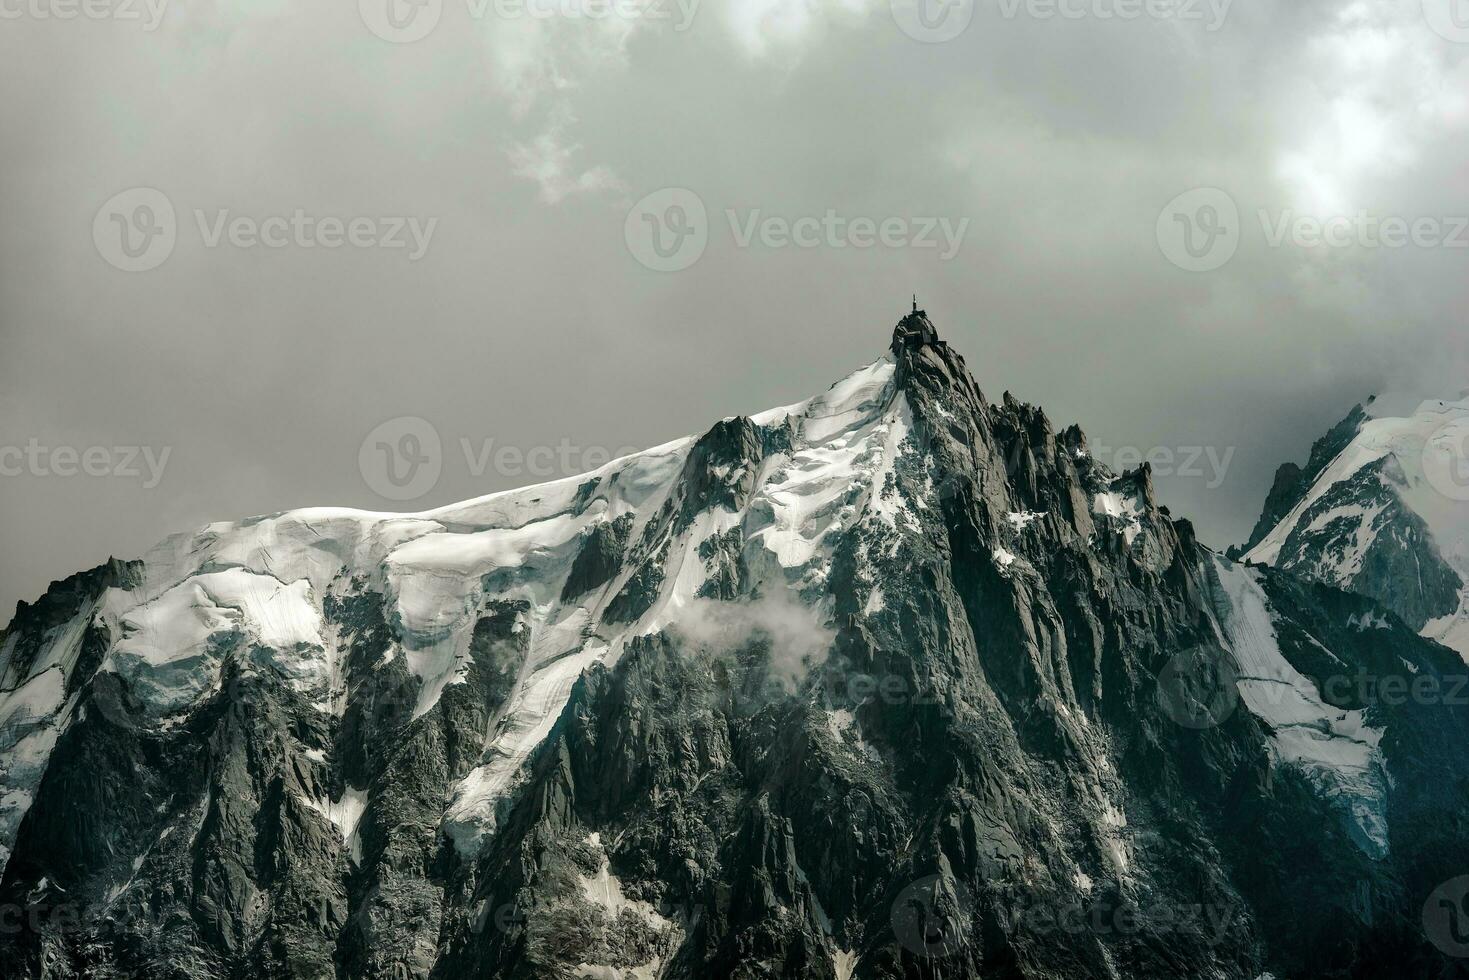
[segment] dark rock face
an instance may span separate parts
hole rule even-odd
[[[61,734],[16,837],[0,890],[20,926],[0,933],[5,977],[663,978],[1261,977],[1449,976],[1456,965],[1422,915],[1430,893],[1469,868],[1469,710],[1448,695],[1465,671],[1455,655],[1377,613],[1369,600],[1272,570],[1246,570],[1210,554],[1156,506],[1147,468],[1117,477],[1091,459],[1075,426],[1056,434],[1043,413],[1010,397],[991,405],[946,344],[897,344],[870,445],[891,447],[859,493],[830,462],[857,437],[818,412],[804,426],[728,419],[691,447],[673,482],[635,522],[614,518],[578,538],[551,595],[609,594],[605,614],[578,628],[589,645],[634,622],[619,655],[582,669],[512,785],[499,789],[493,829],[468,845],[445,830],[445,812],[474,780],[493,733],[510,723],[535,649],[532,599],[484,587],[477,596],[461,669],[435,698],[402,644],[407,625],[366,568],[342,577],[323,610],[340,671],[340,712],[324,712],[262,656],[234,650],[219,689],[174,727],[133,724],[126,681],[93,663],[78,689],[83,715]],[[1358,680],[1432,678],[1440,696],[1394,699]],[[772,601],[782,590],[819,615],[819,644],[796,644],[802,621]],[[819,544],[831,555],[812,573],[789,555]],[[815,527],[825,514],[845,517],[794,543],[772,530]],[[651,620],[673,594],[699,613]],[[1257,700],[1267,685],[1296,699]]]
[[[891,348],[896,354],[904,349],[915,349],[940,342],[935,328],[925,312],[917,309],[915,300],[915,306],[912,312],[901,320],[895,329]]]
[[[583,595],[610,582],[620,569],[633,525],[632,515],[628,514],[612,521],[596,525],[588,536],[572,567],[562,591],[563,601]]]
[[[1325,469],[1355,437],[1368,417],[1361,405],[1357,405],[1325,435],[1313,444],[1305,469],[1292,462],[1286,462],[1277,469],[1272,486],[1267,496],[1263,511],[1242,551],[1248,551],[1260,542],[1303,498]]]
[[[665,580],[665,566],[668,555],[669,540],[665,538],[657,551],[644,557],[642,561],[609,606],[607,612],[608,621],[614,623],[632,623],[650,610],[657,599]]]
[[[686,528],[698,514],[717,507],[739,510],[755,487],[760,463],[764,457],[764,440],[760,427],[747,417],[737,417],[720,421],[695,443],[685,468],[682,505],[678,523],[678,530]]]
[[[136,564],[112,558],[106,564],[53,583],[45,595],[34,604],[20,602],[10,623],[0,634],[0,645],[12,641],[0,678],[0,689],[13,689],[32,676],[47,639],[100,597],[106,589],[114,587],[128,588],[136,581],[138,569]],[[84,667],[79,671],[68,671],[68,685],[79,683],[90,672]]]
[[[698,594],[701,598],[710,598],[728,601],[736,599],[747,591],[748,572],[743,559],[743,537],[738,528],[732,528],[722,535],[711,535],[699,546],[699,555],[710,572]]]
[[[74,713],[76,700],[103,660],[111,638],[94,620],[103,596],[111,588],[133,588],[142,572],[139,564],[110,559],[106,564],[53,583],[44,597],[33,604],[19,603],[13,620],[0,635],[0,863],[9,859],[15,835],[44,773],[57,730]]]

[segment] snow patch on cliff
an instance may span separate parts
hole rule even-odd
[[[1130,546],[1142,530],[1141,520],[1145,509],[1135,496],[1125,494],[1115,491],[1105,491],[1095,495],[1092,506],[1092,513],[1112,519],[1118,523],[1124,536],[1125,543]]]

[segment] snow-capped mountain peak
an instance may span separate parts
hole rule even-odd
[[[1458,822],[1467,712],[1369,700],[1335,681],[1402,670],[1447,689],[1457,660],[1360,597],[1213,555],[1156,505],[1148,466],[1117,476],[1094,459],[1079,427],[1055,430],[1043,411],[1008,394],[991,404],[921,310],[899,322],[886,351],[815,397],[617,460],[594,472],[411,515],[315,508],[207,527],[58,583],[0,634],[0,908],[26,911],[0,938],[4,976],[160,976],[212,980],[244,976],[367,978],[614,978],[1094,976],[1331,976],[1388,955],[1412,975],[1431,975],[1443,958],[1406,924],[1469,847]],[[1215,909],[1208,943],[1170,922],[1123,928],[1120,910]],[[1100,928],[1058,935],[1044,925],[1069,908]],[[1296,856],[1282,868],[1260,857],[1287,848]]]
[[[1424,400],[1411,414],[1389,415],[1358,407],[1314,447],[1306,470],[1287,464],[1280,469],[1262,518],[1244,552],[1245,560],[1272,565],[1376,598],[1426,635],[1469,655],[1469,463],[1469,401]]]

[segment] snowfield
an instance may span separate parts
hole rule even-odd
[[[527,610],[515,627],[529,631],[529,653],[503,709],[487,733],[481,762],[457,787],[443,817],[443,830],[462,847],[471,848],[496,825],[496,806],[516,784],[522,766],[548,734],[582,671],[596,662],[616,662],[627,640],[703,615],[697,592],[710,576],[700,545],[736,527],[742,532],[744,560],[762,593],[776,597],[823,585],[839,535],[861,519],[897,523],[901,503],[883,490],[911,426],[910,409],[894,385],[895,361],[887,354],[851,374],[820,396],[753,417],[761,427],[790,427],[791,448],[764,461],[747,502],[737,511],[717,506],[696,515],[667,549],[660,592],[646,611],[629,624],[606,621],[607,608],[637,569],[630,565],[602,587],[563,602],[562,589],[585,537],[597,525],[634,514],[630,540],[636,542],[679,490],[696,439],[686,438],[611,462],[597,471],[411,515],[316,507],[233,523],[219,523],[166,539],[143,556],[143,583],[133,589],[113,589],[49,646],[49,656],[18,689],[0,692],[0,719],[10,743],[0,785],[0,847],[11,841],[58,735],[70,720],[61,695],[68,666],[93,618],[115,637],[100,669],[118,674],[145,706],[144,724],[170,725],[220,688],[222,670],[232,656],[276,672],[326,714],[344,711],[346,682],[338,638],[323,612],[328,597],[380,593],[396,641],[385,657],[402,659],[419,683],[414,718],[433,710],[446,687],[463,680],[474,625],[489,600],[523,601]],[[359,789],[344,798],[303,800],[335,824],[350,849],[367,800]],[[795,632],[820,631],[825,611],[815,608]]]

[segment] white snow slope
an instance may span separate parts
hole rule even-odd
[[[718,507],[700,513],[669,549],[661,594],[636,623],[604,624],[603,611],[635,569],[629,567],[601,588],[563,604],[560,593],[584,536],[594,525],[633,513],[632,542],[675,491],[695,438],[686,438],[611,462],[593,473],[497,494],[413,515],[324,508],[298,510],[168,537],[144,556],[143,584],[131,590],[113,589],[55,636],[22,685],[0,693],[0,868],[58,736],[71,720],[72,705],[62,703],[63,684],[88,623],[98,623],[114,638],[100,670],[118,673],[147,707],[147,725],[173,725],[217,689],[230,656],[270,666],[325,714],[343,712],[347,687],[343,662],[348,639],[323,626],[325,597],[372,590],[385,596],[385,614],[398,639],[387,656],[402,657],[421,682],[415,718],[432,709],[445,687],[462,679],[477,613],[492,599],[525,600],[530,610],[516,629],[530,629],[529,657],[500,716],[487,732],[483,758],[447,802],[442,828],[462,847],[471,847],[495,827],[496,805],[515,784],[521,765],[548,733],[582,671],[596,661],[614,661],[628,640],[702,614],[695,592],[709,576],[698,547],[709,536],[742,527],[746,562],[762,594],[777,597],[824,582],[832,549],[843,531],[859,520],[894,520],[881,488],[908,429],[909,408],[894,384],[895,362],[887,355],[805,402],[754,417],[763,426],[792,422],[792,451],[766,459],[747,504],[739,513]],[[819,620],[828,610],[802,610]]]
[[[1324,702],[1313,682],[1293,668],[1278,648],[1273,612],[1258,579],[1261,573],[1215,555],[1215,568],[1225,601],[1219,624],[1221,637],[1234,656],[1238,674],[1237,688],[1243,705],[1272,730],[1271,749],[1277,763],[1301,770],[1323,796],[1339,806],[1349,834],[1365,852],[1379,859],[1388,852],[1386,805],[1389,776],[1379,746],[1384,731],[1366,725],[1363,711],[1339,709]]]

